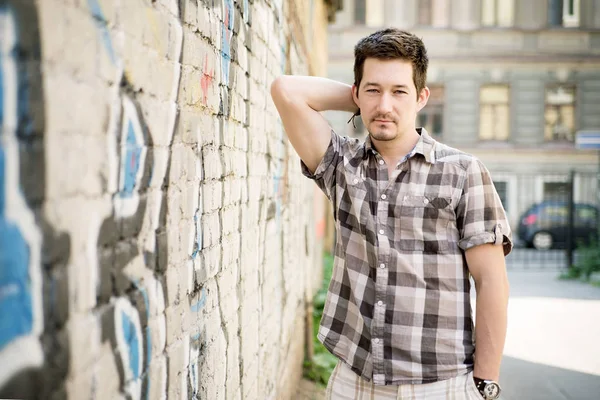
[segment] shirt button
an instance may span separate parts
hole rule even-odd
[[[380,268],[385,268],[385,264],[381,263],[383,264],[380,264]]]
[[[380,302],[379,300],[377,304],[380,306],[384,305],[383,304],[383,301],[380,300]]]
[[[383,235],[384,234],[384,230],[382,228],[381,230],[380,228],[379,233]]]
[[[428,204],[429,202],[429,200],[425,198],[424,201],[423,199],[424,204]]]
[[[375,344],[379,343],[379,339],[377,338],[376,337],[373,341],[375,342],[373,343],[377,343]]]
[[[379,164],[382,165],[384,164],[384,160],[379,160]]]
[[[353,181],[354,184],[358,184],[359,181],[356,177]]]
[[[381,199],[385,200],[387,197],[385,194],[382,194],[381,197]]]

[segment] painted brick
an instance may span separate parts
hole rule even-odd
[[[202,194],[201,194],[203,205],[203,212],[210,213],[219,209],[223,204],[222,197],[223,199],[223,182],[219,181],[206,181],[202,186]]]
[[[221,225],[218,211],[210,214],[206,214],[202,216],[203,238],[203,248],[207,248],[212,246],[218,243],[220,239],[221,235]]]
[[[270,98],[269,84],[281,72],[281,47],[291,32],[278,1],[249,0],[251,18],[243,15],[244,1],[6,0],[20,25],[16,100],[11,95],[12,86],[7,84],[1,112],[8,117],[16,103],[24,109],[18,136],[11,127],[3,130],[2,151],[14,142],[20,157],[9,164],[19,168],[19,178],[9,181],[8,192],[24,206],[23,214],[10,217],[33,233],[27,244],[36,261],[31,270],[43,276],[39,285],[31,279],[31,290],[38,289],[43,311],[30,313],[42,323],[25,354],[40,350],[42,366],[21,368],[12,360],[0,358],[0,365],[12,372],[9,384],[21,383],[21,398],[138,398],[172,398],[245,399],[290,398],[301,373],[303,341],[304,298],[312,294],[305,277],[315,276],[320,264],[319,243],[306,243],[305,232],[312,231],[314,183],[301,179],[298,159],[290,146],[286,150],[278,116]],[[300,14],[296,33],[310,38],[309,26],[326,27],[325,19],[309,21]],[[310,61],[292,48],[291,72],[306,73]],[[227,5],[233,5],[233,36],[226,44],[223,37]],[[9,51],[1,66],[3,76],[10,76],[14,53]],[[277,191],[274,180],[286,173],[288,178]],[[312,65],[312,71],[325,71],[324,65]],[[0,274],[10,266],[0,263]],[[123,111],[133,104],[132,115]]]
[[[220,179],[223,173],[222,166],[221,158],[219,154],[218,149],[213,146],[204,146],[202,150],[202,154],[204,165],[204,179]]]

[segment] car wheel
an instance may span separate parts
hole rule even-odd
[[[551,234],[547,232],[538,232],[533,236],[532,243],[534,248],[538,250],[547,250],[552,248],[553,244],[553,238]]]

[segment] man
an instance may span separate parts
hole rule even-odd
[[[302,160],[304,174],[315,181],[333,204],[337,235],[334,268],[318,336],[325,346],[340,360],[329,381],[328,396],[333,399],[496,399],[500,390],[497,382],[505,338],[508,288],[504,257],[512,248],[511,235],[504,211],[487,169],[474,157],[437,142],[423,129],[415,126],[416,115],[427,103],[430,91],[425,85],[428,60],[422,41],[412,34],[395,29],[385,29],[362,39],[355,47],[354,86],[350,86],[322,78],[283,76],[273,82],[271,92],[289,139]],[[365,142],[337,136],[320,113],[326,110],[343,110],[360,115],[369,133]],[[476,327],[474,333],[470,299],[470,274],[476,285]]]

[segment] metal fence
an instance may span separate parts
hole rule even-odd
[[[507,258],[507,267],[514,269],[558,269],[567,268],[577,262],[582,247],[598,241],[598,232],[600,213],[598,178],[597,174],[572,171],[567,174],[524,174],[494,178],[497,190],[505,207],[512,229],[515,246],[513,251]]]

